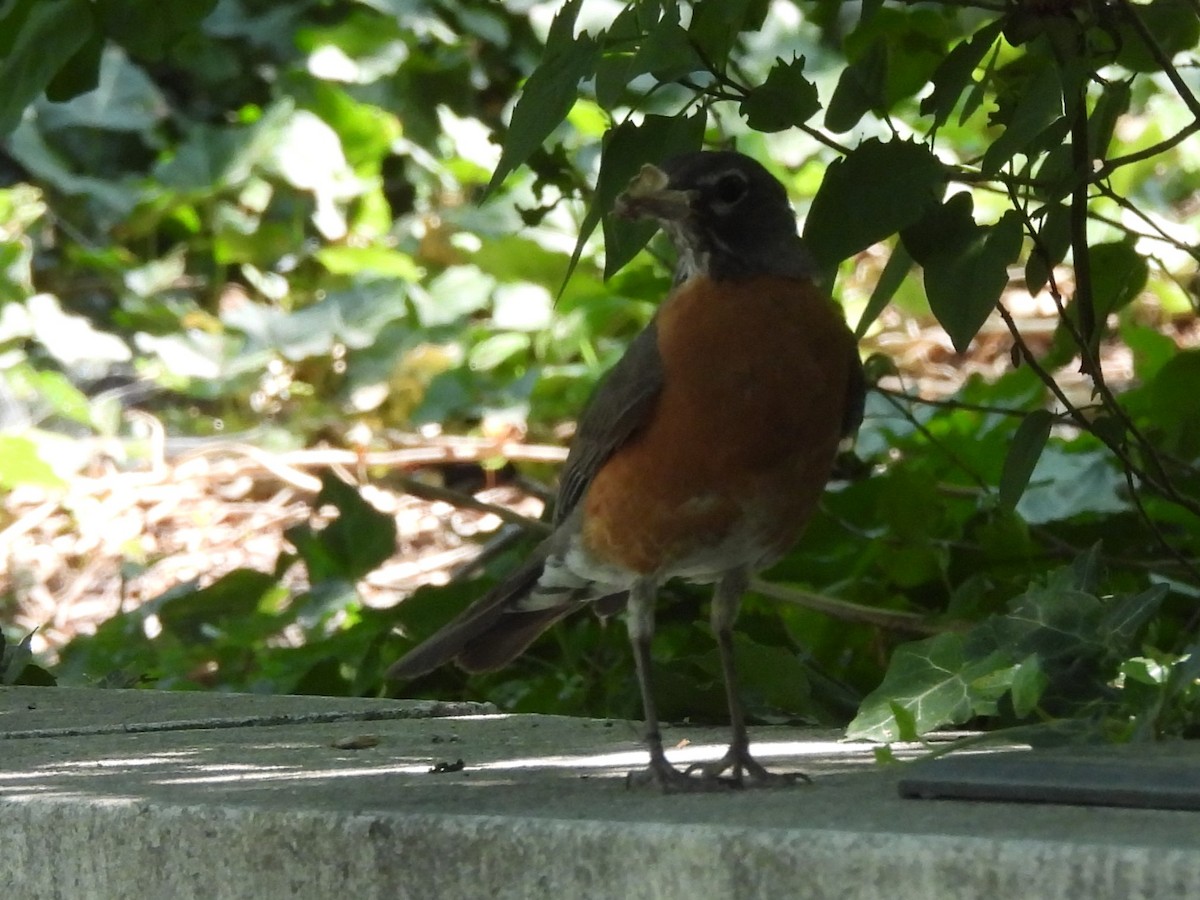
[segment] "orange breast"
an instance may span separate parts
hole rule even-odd
[[[616,452],[597,473],[584,499],[583,544],[589,554],[640,574],[687,575],[705,580],[739,564],[759,568],[786,550],[800,534],[825,486],[839,441],[855,344],[835,304],[809,283],[773,276],[720,284],[699,276],[677,288],[658,313],[658,341],[664,369],[664,388],[648,424]]]

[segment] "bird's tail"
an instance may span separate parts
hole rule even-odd
[[[570,602],[560,606],[522,610],[519,603],[535,586],[543,570],[548,548],[544,545],[533,552],[527,560],[504,580],[430,637],[411,650],[388,669],[388,680],[410,679],[430,671],[453,659],[462,668],[472,673],[500,668],[517,656],[550,625],[579,606],[579,602]]]

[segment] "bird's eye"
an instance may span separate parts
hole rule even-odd
[[[736,203],[744,197],[748,189],[748,182],[742,174],[737,172],[730,172],[720,177],[715,186],[715,194],[717,199],[725,204],[731,205]]]

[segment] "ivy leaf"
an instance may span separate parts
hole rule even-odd
[[[1141,630],[1160,609],[1169,592],[1169,587],[1165,584],[1156,584],[1134,595],[1120,595],[1109,602],[1099,629],[1111,637],[1111,648],[1119,653],[1119,648],[1132,647]]]
[[[534,152],[566,117],[578,97],[578,83],[592,71],[599,47],[595,39],[585,33],[572,37],[574,24],[583,0],[568,0],[553,21],[547,41],[545,59],[529,77],[513,110],[500,159],[485,192],[489,193]]]
[[[815,85],[803,76],[805,57],[799,57],[785,63],[782,58],[778,58],[763,84],[757,88],[741,103],[740,110],[753,130],[764,132],[775,132],[799,125],[805,122],[821,108]]]
[[[1080,515],[1118,513],[1129,508],[1129,501],[1121,495],[1125,488],[1124,479],[1110,459],[1098,453],[1092,454],[1069,453],[1051,442],[1044,450],[1026,489],[1018,502],[1016,511],[1026,523],[1033,524],[1067,520]]]
[[[847,728],[847,737],[853,740],[896,741],[910,728],[920,735],[947,724],[959,724],[977,714],[976,705],[980,698],[973,684],[1008,666],[1002,654],[992,653],[980,660],[970,660],[966,654],[963,635],[951,632],[901,646],[897,649],[881,684],[864,699],[855,718]],[[898,705],[911,716],[911,723],[899,722],[892,705]]]
[[[1049,683],[1049,678],[1043,670],[1039,656],[1035,653],[1028,656],[1014,667],[1010,687],[1011,702],[1016,715],[1021,718],[1029,716],[1036,708]]]
[[[1045,661],[1073,664],[1101,658],[1106,652],[1104,635],[1099,627],[1105,608],[1096,596],[1077,586],[1069,566],[1057,573],[1034,585],[1011,601],[1007,614],[993,617],[976,627],[966,638],[968,655],[977,656],[1000,649],[1023,657],[1036,652]]]
[[[831,164],[814,199],[804,227],[805,240],[819,265],[832,268],[842,260],[911,225],[938,202],[944,190],[946,180],[942,165],[925,145],[899,140],[885,142],[870,138],[845,157]]]

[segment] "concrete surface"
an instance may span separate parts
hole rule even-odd
[[[636,723],[479,713],[479,707],[388,701],[0,687],[0,894],[7,898],[354,898],[778,898],[1156,898],[1200,898],[1200,814],[1192,812],[901,799],[895,786],[905,766],[876,767],[869,747],[840,744],[833,733],[775,727],[754,729],[756,753],[776,770],[804,770],[815,783],[793,788],[668,797],[623,788],[623,773],[642,762]],[[723,730],[679,727],[666,730],[675,761],[714,758],[723,751]]]

